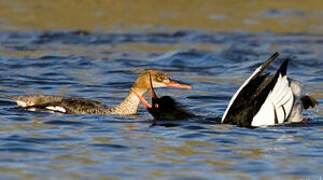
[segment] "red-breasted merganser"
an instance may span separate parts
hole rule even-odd
[[[172,97],[168,96],[163,96],[160,98],[157,96],[154,90],[154,86],[152,82],[151,77],[150,79],[150,92],[152,100],[152,104],[149,104],[140,94],[136,92],[136,90],[132,88],[132,92],[136,95],[149,112],[154,118],[156,120],[182,120],[195,117],[194,113],[189,112],[179,105]]]
[[[286,73],[288,64],[288,59],[284,61],[278,70],[275,75],[262,74],[265,68],[279,56],[279,52],[276,52],[258,68],[253,73],[242,85],[232,97],[226,110],[222,118],[222,123],[227,123],[245,127],[252,127],[267,126],[281,124],[288,122],[299,122],[303,121],[302,110],[317,105],[317,101],[313,97],[302,94],[301,84],[297,81],[288,78]]]
[[[64,113],[71,114],[107,114],[130,115],[136,113],[140,102],[136,95],[131,91],[130,91],[126,98],[118,105],[110,108],[106,106],[102,103],[97,101],[83,98],[71,97],[55,96],[39,94],[36,94],[24,96],[14,96],[8,97],[11,99],[16,101],[19,106],[24,108],[28,110],[39,111],[44,111]],[[170,87],[191,89],[192,86],[172,80],[169,77],[166,73],[158,71],[152,70],[146,70],[140,75],[134,83],[132,87],[138,94],[142,95],[150,89],[150,80],[155,87]]]

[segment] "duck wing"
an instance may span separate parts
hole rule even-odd
[[[38,104],[37,108],[48,109],[46,110],[57,112],[71,114],[104,114],[104,113],[108,108],[102,103],[98,101],[82,98],[65,98],[60,101],[39,105]]]
[[[255,126],[260,125],[256,122],[261,122],[268,118],[268,122],[275,121],[276,117],[278,122],[286,119],[290,113],[293,102],[293,95],[286,75],[288,60],[284,62],[274,76],[262,75],[262,73],[266,67],[268,67],[270,63],[274,61],[279,54],[275,52],[271,57],[264,62],[261,66],[257,68],[254,72],[242,85],[234,95],[231,100],[222,118],[221,123],[228,123],[246,127]],[[270,109],[266,109],[270,106],[268,105],[272,106],[274,103],[274,107]],[[267,111],[271,111],[272,113],[267,113]],[[254,121],[255,123],[251,123]]]
[[[34,94],[36,95],[20,96],[14,96],[10,97],[11,99],[16,101],[18,105],[19,106],[24,108],[28,110],[37,111],[42,111],[55,112],[71,114],[101,114],[105,113],[108,109],[105,105],[98,101],[82,98],[71,98],[59,96],[54,96],[38,94]]]
[[[265,100],[256,114],[252,118],[251,126],[265,126],[270,125],[281,124],[285,122],[288,118],[292,110],[294,102],[294,97],[293,92],[286,74],[288,59],[281,65],[281,68],[279,69],[269,85],[265,89],[266,94],[269,88],[269,92]]]

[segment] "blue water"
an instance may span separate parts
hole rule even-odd
[[[317,98],[321,105],[323,101],[323,35],[311,34],[289,34],[279,35],[264,33],[181,31],[170,33],[97,33],[62,31],[60,32],[40,32],[0,33],[0,96],[0,137],[0,169],[1,179],[166,179],[174,180],[189,179],[320,179],[323,175],[323,106],[319,105],[316,109],[303,113],[308,119],[307,124],[250,129],[227,125],[216,124],[213,119],[222,115],[231,96],[256,67],[274,52],[279,50],[281,57],[267,70],[274,71],[286,57],[291,58],[288,71],[289,76],[304,83],[304,91]],[[108,105],[116,105],[125,97],[130,87],[141,71],[148,68],[152,68],[170,72],[173,78],[193,85],[193,90],[157,89],[158,95],[170,95],[191,111],[201,116],[192,120],[177,122],[170,126],[163,124],[151,127],[152,118],[142,105],[137,116],[67,115],[25,111],[15,108],[16,104],[4,97],[8,95],[23,95],[35,93],[83,97],[99,100]]]

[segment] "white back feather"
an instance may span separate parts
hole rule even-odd
[[[275,85],[271,92],[268,95],[264,103],[261,107],[258,112],[254,117],[251,124],[253,126],[260,126],[275,125],[275,118],[277,118],[278,124],[280,124],[284,122],[288,117],[291,112],[293,107],[294,99],[293,93],[286,75],[282,77],[280,73],[279,76]]]

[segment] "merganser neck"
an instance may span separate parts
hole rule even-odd
[[[110,114],[117,114],[128,115],[135,114],[137,111],[138,107],[140,103],[140,101],[135,94],[131,91],[130,90],[126,98],[118,105],[112,108]],[[139,94],[142,96],[146,93],[147,89],[134,88],[138,94]]]

